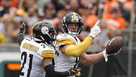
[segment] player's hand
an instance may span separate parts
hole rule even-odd
[[[69,70],[70,75],[73,76],[78,76],[76,77],[80,76],[80,68],[73,68]]]
[[[20,27],[20,33],[24,33],[25,35],[26,31],[26,25],[27,24],[23,23],[22,24]]]
[[[89,36],[93,37],[94,39],[101,31],[99,24],[100,24],[100,20],[99,19],[96,23],[91,29]]]

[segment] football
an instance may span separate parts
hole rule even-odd
[[[110,55],[113,54],[117,54],[121,49],[123,45],[123,37],[121,36],[116,36],[114,37],[110,40],[106,46],[106,53]]]

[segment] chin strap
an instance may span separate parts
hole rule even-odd
[[[103,50],[105,51],[102,51],[105,61],[106,63],[108,60],[108,56],[106,52],[106,49]]]

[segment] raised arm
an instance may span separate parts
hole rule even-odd
[[[25,23],[21,23],[23,24],[21,25],[19,33],[17,35],[17,40],[19,44],[20,45],[25,36],[26,31],[26,27]]]
[[[83,42],[80,43],[75,45],[76,44],[65,45],[61,47],[61,50],[65,55],[70,56],[78,57],[79,56],[83,53],[88,49],[88,46],[89,48],[92,43],[93,38],[95,38],[101,31],[100,27],[98,25],[100,21],[98,21],[94,26],[93,28],[92,26],[90,33],[83,41]]]

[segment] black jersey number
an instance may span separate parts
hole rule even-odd
[[[31,70],[32,66],[33,55],[32,54],[28,54],[25,52],[24,51],[21,55],[22,65],[20,75],[23,76],[24,76],[24,73],[27,73],[27,77],[31,76],[30,75]],[[23,71],[24,66],[26,63],[26,61],[30,63],[28,63],[29,65],[27,71]],[[27,61],[28,60],[30,61]]]

